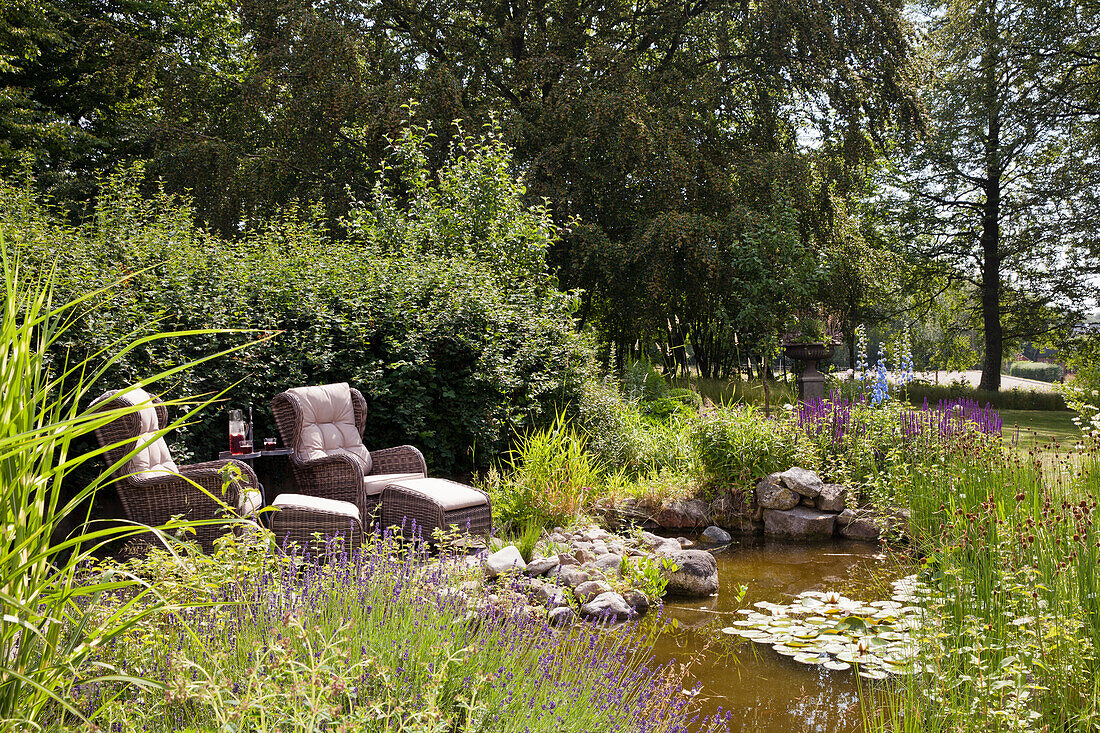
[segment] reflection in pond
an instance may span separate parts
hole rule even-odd
[[[894,592],[890,581],[911,571],[873,544],[847,541],[808,545],[795,545],[760,541],[739,543],[715,552],[722,589],[716,598],[666,601],[664,614],[675,620],[676,627],[664,631],[654,649],[658,661],[690,662],[690,681],[701,683],[701,711],[707,716],[721,709],[734,711],[729,725],[732,731],[843,733],[861,731],[858,681],[867,689],[868,682],[857,677],[851,670],[833,672],[818,665],[808,666],[773,651],[771,647],[719,632],[747,616],[738,609],[765,610],[753,606],[759,602],[791,605],[806,591],[836,592],[861,601],[889,601]],[[740,585],[748,586],[743,600],[738,605],[737,596]]]

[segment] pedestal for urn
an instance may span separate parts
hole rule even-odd
[[[819,370],[817,365],[819,361],[831,359],[837,349],[834,343],[817,343],[784,344],[785,355],[799,363],[800,369],[796,378],[796,382],[800,401],[805,402],[816,400],[823,400],[825,396],[825,377]]]

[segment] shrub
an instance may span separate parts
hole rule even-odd
[[[1027,410],[1058,411],[1067,410],[1065,399],[1058,393],[1033,390],[1012,389],[993,392],[981,390],[961,384],[938,385],[921,382],[912,382],[905,386],[904,393],[909,402],[915,405],[921,405],[925,402],[932,403],[962,399],[973,401],[983,406],[988,405],[997,410]]]
[[[694,425],[692,437],[700,463],[711,483],[728,487],[746,486],[755,478],[798,465],[808,468],[818,468],[820,460],[804,433],[786,417],[766,418],[755,407],[743,405],[716,409],[701,415]]]
[[[1011,376],[1053,383],[1060,381],[1065,377],[1065,369],[1057,364],[1029,361],[1019,361],[1013,363],[1008,371]]]
[[[490,218],[478,224],[485,238],[433,247],[422,241],[431,222],[449,218],[464,197],[477,198],[487,175],[506,176],[500,144],[468,142],[445,163],[441,184],[425,178],[426,190],[439,192],[401,207],[383,190],[368,213],[361,210],[351,238],[338,239],[325,229],[320,211],[288,210],[240,241],[226,241],[196,227],[187,202],[161,194],[141,198],[141,168],[121,172],[107,180],[93,220],[76,227],[34,202],[29,183],[0,185],[0,232],[19,232],[26,263],[41,272],[56,268],[58,297],[77,297],[119,277],[125,285],[81,313],[72,330],[50,351],[52,360],[78,359],[116,343],[131,341],[153,329],[251,328],[279,334],[261,348],[203,366],[178,378],[176,386],[191,394],[228,392],[232,405],[256,407],[257,436],[275,433],[267,406],[272,396],[290,387],[346,380],[361,389],[370,406],[366,442],[371,448],[412,442],[423,450],[433,471],[451,474],[487,464],[505,449],[515,429],[551,422],[557,404],[575,400],[591,372],[592,348],[571,321],[572,296],[558,292],[545,265],[544,250],[555,234],[543,207],[517,207],[518,183],[495,179],[493,207],[467,200],[468,208]],[[103,389],[118,387],[172,364],[180,364],[242,342],[240,336],[220,332],[168,343],[142,344],[124,356],[105,374]],[[204,421],[178,431],[172,444],[178,460],[207,459],[226,445],[224,418]],[[457,185],[462,176],[477,174],[467,187]],[[446,229],[457,237],[457,223]],[[409,175],[428,176],[419,168]]]

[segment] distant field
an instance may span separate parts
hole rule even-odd
[[[1011,438],[1014,434],[1017,425],[1019,429],[1019,447],[1024,450],[1046,445],[1052,442],[1061,443],[1064,449],[1081,438],[1081,433],[1072,420],[1075,413],[1067,411],[1005,410],[999,410],[1003,423],[1003,433],[1006,438]]]

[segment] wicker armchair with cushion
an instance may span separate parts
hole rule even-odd
[[[140,388],[107,392],[93,403],[93,409],[104,410],[139,407],[136,411],[122,415],[94,431],[100,446],[107,449],[105,454],[108,465],[113,465],[140,446],[140,450],[113,472],[118,493],[128,519],[148,526],[161,526],[177,515],[190,520],[217,519],[225,509],[214,496],[245,517],[254,514],[262,503],[258,480],[250,466],[240,461],[223,460],[180,466],[176,465],[162,436],[152,441],[153,434],[167,426],[167,411],[161,401]],[[225,524],[196,526],[196,539],[205,551],[212,551],[215,539],[230,529]],[[223,479],[220,470],[228,464],[235,464],[242,476],[241,482],[231,482],[226,493],[222,494]]]
[[[425,477],[426,469],[422,454],[415,447],[405,446],[369,451],[363,444],[362,435],[366,424],[367,406],[361,393],[346,383],[292,388],[276,396],[271,405],[284,445],[295,451],[289,459],[299,494],[352,503],[357,506],[363,523],[367,524],[375,514],[384,488],[395,481]]]

